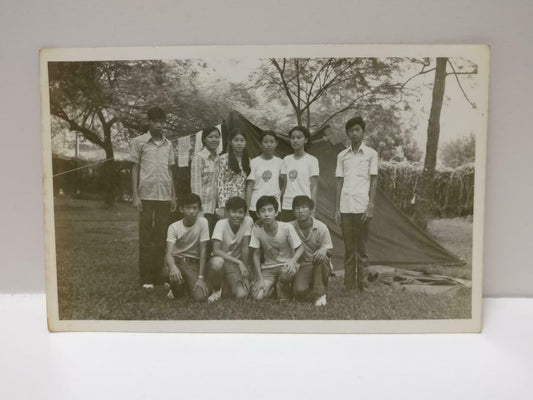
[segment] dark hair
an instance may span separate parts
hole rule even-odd
[[[294,131],[298,131],[302,133],[307,140],[307,142],[304,146],[304,150],[306,150],[310,147],[311,143],[311,136],[309,131],[306,127],[302,126],[294,126],[288,133],[289,140],[291,137],[291,135]]]
[[[246,214],[247,209],[247,205],[246,201],[242,198],[237,196],[235,196],[228,199],[225,204],[225,209],[228,210],[232,210],[236,211],[242,209],[243,209]]]
[[[165,121],[166,119],[166,115],[163,109],[159,107],[154,107],[149,109],[147,113],[147,117],[149,121],[160,121],[158,120]]]
[[[246,136],[238,131],[233,131],[230,135],[228,142],[228,165],[230,170],[237,174],[241,173],[243,170],[246,174],[247,177],[251,171],[250,166],[250,161],[248,153],[246,147],[244,149],[241,162],[242,164],[242,170],[234,153],[231,142],[235,136],[240,135],[244,137],[246,142]]]
[[[362,117],[358,116],[357,116],[350,119],[346,122],[345,128],[346,132],[354,126],[357,125],[361,126],[362,130],[365,131],[366,126],[365,122]]]
[[[268,205],[272,205],[277,213],[279,206],[278,202],[275,196],[268,196],[264,195],[266,196],[262,196],[257,200],[256,205],[257,214],[261,208]]]
[[[180,200],[180,207],[185,207],[185,206],[197,204],[201,210],[202,207],[201,200],[199,196],[197,194],[193,193],[186,193]]]
[[[265,136],[271,136],[275,139],[276,143],[278,140],[276,135],[274,131],[269,130],[265,130],[260,133],[260,142],[262,142]]]
[[[296,207],[303,206],[308,206],[311,211],[314,209],[314,202],[312,199],[305,195],[298,195],[300,196],[295,196],[292,203],[292,207],[293,211]]]
[[[205,146],[205,140],[209,134],[215,131],[217,131],[219,134],[220,136],[220,131],[217,127],[213,126],[208,126],[202,130],[202,134],[201,139],[203,145]]]

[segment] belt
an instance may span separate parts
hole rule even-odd
[[[198,263],[200,259],[188,257],[182,256],[174,256],[174,258],[179,260],[183,262],[196,263],[194,262]]]

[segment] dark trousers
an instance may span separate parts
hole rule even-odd
[[[292,288],[294,297],[299,300],[315,300],[321,296],[326,294],[326,290],[331,269],[329,265],[329,260],[325,262],[319,262],[301,265],[294,279]]]
[[[369,221],[363,222],[361,220],[362,214],[341,213],[341,223],[345,247],[345,271],[344,284],[347,289],[352,289],[356,287],[360,290],[363,290],[363,276],[364,272],[367,268],[368,255],[367,254],[367,245],[369,230]]]
[[[140,279],[142,284],[149,284],[160,283],[162,280],[161,274],[163,269],[166,243],[166,237],[170,216],[170,201],[164,201],[142,200],[142,210],[139,216],[139,259]]]

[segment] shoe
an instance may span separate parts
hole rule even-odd
[[[318,307],[327,305],[326,296],[327,295],[323,295],[318,298],[317,298],[314,305]]]
[[[213,303],[220,300],[221,298],[221,294],[222,290],[220,288],[218,291],[214,291],[208,298],[208,303]]]
[[[279,299],[280,306],[285,307],[289,305],[289,299],[283,298],[281,299]]]
[[[168,295],[167,293],[167,298],[172,299],[174,299],[174,295],[172,291],[173,290],[169,290]]]
[[[145,289],[153,289],[154,287],[154,285],[152,284],[144,284],[141,286]]]
[[[164,285],[163,284],[165,290],[169,290],[171,287],[169,283],[167,282],[165,282]]]

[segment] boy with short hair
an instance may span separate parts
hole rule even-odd
[[[229,289],[231,296],[238,299],[247,298],[249,290],[248,272],[249,254],[249,245],[252,228],[254,223],[252,218],[247,215],[247,203],[243,198],[237,197],[230,197],[225,204],[225,210],[227,218],[218,221],[214,229],[212,236],[213,251],[214,257],[209,260],[208,265],[208,269],[210,272],[210,282],[215,290],[208,300],[212,302],[219,300],[221,296],[221,284],[223,279],[225,284],[225,288]]]
[[[199,216],[201,209],[201,201],[198,195],[190,193],[182,197],[180,211],[183,215],[183,219],[173,223],[168,227],[166,255],[166,261],[169,268],[169,277],[171,289],[170,298],[176,298],[184,295],[186,289],[195,302],[202,302],[206,300],[209,292],[205,277],[207,253],[207,244],[209,240],[209,231],[207,219]]]
[[[297,262],[304,250],[300,239],[290,223],[275,221],[279,211],[279,205],[277,199],[273,196],[262,196],[257,201],[256,208],[260,223],[253,226],[250,243],[253,253],[253,265],[256,278],[252,290],[252,297],[256,300],[262,300],[269,297],[275,288],[278,297],[281,303],[285,303],[291,298],[291,283],[299,267]],[[261,265],[261,249],[264,255],[264,263]]]
[[[346,289],[353,289],[357,287],[358,291],[363,291],[363,276],[366,271],[368,257],[366,249],[369,232],[369,224],[374,212],[374,201],[377,188],[378,160],[377,152],[363,143],[364,133],[366,125],[364,120],[360,117],[355,117],[347,121],[345,128],[347,136],[351,143],[350,147],[338,153],[336,172],[337,181],[335,218],[337,223],[341,225],[345,246],[345,275],[344,282]]]
[[[175,163],[173,145],[162,133],[163,124],[165,120],[165,113],[160,107],[152,107],[148,112],[149,132],[134,138],[131,145],[129,159],[133,164],[131,172],[133,205],[139,212],[139,259],[140,281],[144,288],[149,289],[162,280],[161,274],[164,266],[165,246],[165,235],[170,218],[170,213],[176,210],[176,199],[171,168]]]
[[[293,285],[293,294],[296,299],[303,300],[307,299],[312,296],[316,306],[324,306],[327,304],[326,297],[326,289],[329,276],[331,272],[330,261],[330,254],[333,247],[329,231],[326,225],[312,216],[314,205],[314,201],[307,196],[302,195],[294,197],[292,205],[293,210],[296,220],[292,222],[295,230],[302,242],[303,253],[299,260],[300,267],[294,278]]]

